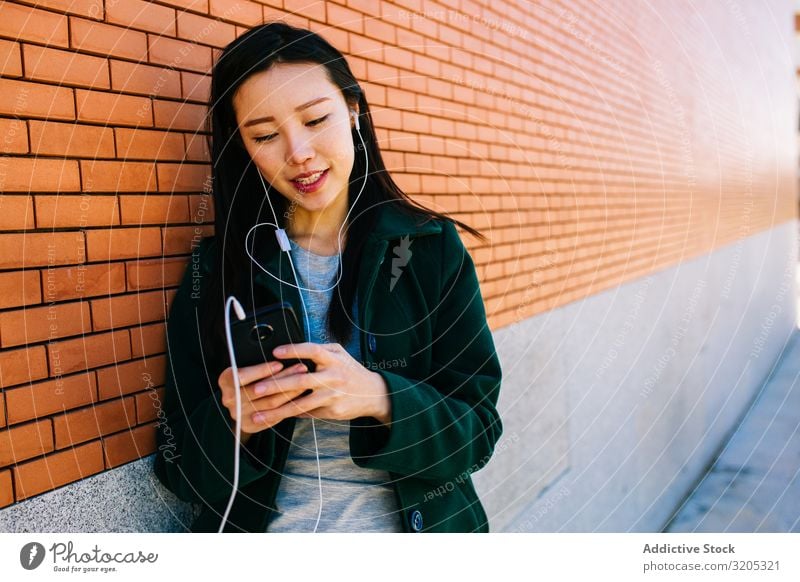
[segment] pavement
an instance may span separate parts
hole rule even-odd
[[[760,393],[710,469],[683,502],[665,528],[664,532],[720,532],[739,533],[762,532],[800,532],[800,330],[795,330],[777,360],[777,364],[767,379]],[[800,284],[800,267],[797,278]]]

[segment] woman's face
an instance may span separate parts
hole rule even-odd
[[[354,146],[351,132],[350,111],[339,88],[328,80],[325,67],[314,63],[281,63],[249,77],[234,94],[233,104],[242,140],[247,151],[267,182],[290,202],[295,201],[299,208],[313,214],[329,209],[346,208],[348,187],[354,160]],[[301,178],[306,173],[314,173],[311,177]]]

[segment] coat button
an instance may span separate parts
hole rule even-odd
[[[376,350],[376,339],[374,335],[372,334],[368,334],[368,347],[370,352],[374,354]]]
[[[422,514],[419,510],[415,510],[409,513],[409,520],[411,528],[414,532],[421,532],[423,528],[423,519]]]

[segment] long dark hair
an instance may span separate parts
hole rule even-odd
[[[331,300],[327,325],[331,336],[343,345],[349,340],[352,326],[348,315],[351,311],[357,286],[356,277],[365,240],[375,221],[375,209],[389,200],[399,209],[419,218],[449,220],[485,242],[485,237],[475,229],[445,215],[426,208],[411,200],[394,182],[387,171],[378,146],[368,103],[344,56],[318,34],[277,21],[256,26],[229,44],[220,55],[212,70],[209,123],[210,144],[217,252],[217,263],[201,308],[206,347],[219,349],[224,346],[223,309],[225,297],[233,292],[249,310],[266,300],[259,297],[259,286],[250,283],[258,270],[244,251],[246,234],[255,223],[274,220],[265,196],[269,196],[281,227],[286,227],[286,198],[272,190],[266,195],[257,169],[246,150],[239,134],[232,101],[239,86],[251,75],[267,70],[275,63],[314,63],[324,66],[330,81],[340,88],[348,106],[358,104],[360,128],[369,159],[369,173],[364,190],[350,214],[345,247],[342,251],[342,277]],[[363,155],[359,155],[361,142],[354,128],[352,132],[357,149],[350,179],[349,202],[351,206],[362,185],[365,171]],[[277,249],[271,228],[256,229],[249,239],[253,248]]]

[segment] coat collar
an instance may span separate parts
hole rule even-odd
[[[376,223],[367,238],[375,241],[392,240],[408,236],[414,237],[423,235],[440,233],[442,229],[440,221],[429,219],[425,220],[418,216],[414,216],[398,208],[392,200],[380,203]],[[274,273],[280,266],[282,253],[272,252],[258,259],[269,272]],[[210,256],[205,255],[202,267],[205,272],[213,271],[213,261]],[[267,279],[271,278],[262,272],[263,276]]]
[[[367,237],[367,243],[364,248],[359,273],[359,287],[368,297],[380,264],[391,240],[406,237],[413,237],[440,233],[442,229],[441,221],[409,213],[399,209],[394,202],[383,202],[377,210],[378,214],[372,230]],[[283,283],[283,281],[294,281],[294,275],[286,253],[278,251],[277,239],[273,236],[261,240],[271,240],[270,249],[254,252],[259,264],[253,267],[253,280],[271,291],[274,296],[293,305],[299,318],[301,316],[299,291],[294,287]],[[367,325],[368,315],[364,310],[364,302],[361,302],[360,320]],[[213,270],[209,256],[204,266],[208,272]]]
[[[441,232],[442,228],[440,222],[428,218],[424,223],[419,216],[414,216],[398,208],[393,201],[382,202],[379,208],[375,226],[370,236],[379,240],[390,240],[403,237],[407,235],[415,235],[436,234]]]

